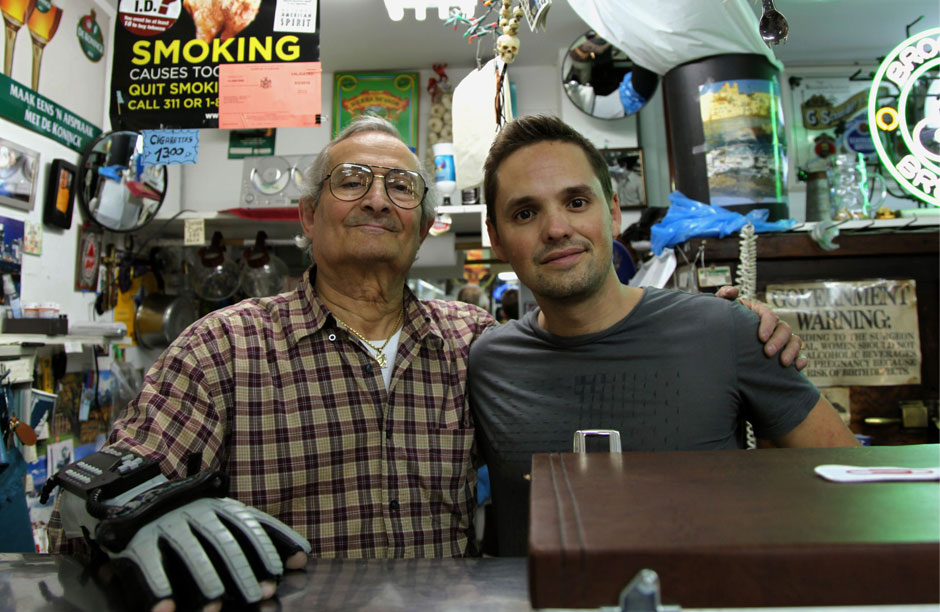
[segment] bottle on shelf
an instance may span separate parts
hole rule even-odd
[[[20,298],[15,285],[11,274],[3,274],[3,285],[5,300],[11,311],[13,318],[22,318],[23,315]]]

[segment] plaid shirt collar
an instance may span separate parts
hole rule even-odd
[[[312,265],[303,275],[297,288],[285,296],[284,300],[279,302],[278,309],[281,317],[286,319],[285,331],[291,343],[296,344],[306,337],[316,333],[326,327],[335,327],[335,318],[327,307],[317,295],[315,290],[316,266]],[[434,344],[440,347],[444,341],[444,336],[439,326],[434,322],[426,305],[414,295],[406,284],[404,290],[405,315],[402,333],[420,341],[429,335],[435,339]]]

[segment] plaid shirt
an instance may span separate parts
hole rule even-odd
[[[348,335],[314,293],[312,267],[294,291],[268,298],[251,299],[214,312],[186,330],[159,358],[147,375],[142,390],[112,430],[111,443],[158,460],[169,479],[183,477],[188,454],[202,452],[203,465],[221,469],[230,476],[230,496],[277,517],[311,541],[313,556],[379,558],[460,556],[466,553],[477,479],[471,461],[473,429],[465,392],[470,343],[495,321],[484,311],[461,302],[420,301],[406,288],[404,324],[389,391],[385,390],[381,370],[355,337]]]

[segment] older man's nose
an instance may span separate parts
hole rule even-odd
[[[375,175],[372,182],[366,194],[362,197],[361,204],[366,207],[376,210],[382,210],[389,209],[392,205],[385,188],[384,183],[385,177],[382,175]]]

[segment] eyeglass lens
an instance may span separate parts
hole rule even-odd
[[[370,167],[354,164],[341,164],[332,171],[330,179],[330,187],[333,195],[339,199],[349,201],[358,199],[364,196],[371,187],[375,175]],[[424,188],[422,178],[416,172],[400,169],[388,169],[383,178],[386,192],[389,197],[395,204],[405,208],[413,208],[419,205],[424,195]]]

